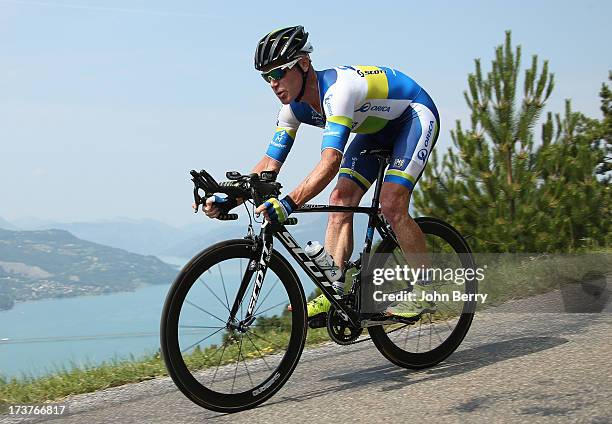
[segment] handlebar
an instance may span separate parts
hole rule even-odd
[[[276,172],[270,171],[265,171],[260,174],[254,173],[247,175],[243,175],[236,171],[230,171],[225,174],[229,181],[225,181],[218,183],[209,173],[204,170],[199,171],[191,170],[190,172],[194,186],[195,213],[197,213],[200,205],[204,205],[207,198],[217,193],[222,193],[233,198],[240,198],[244,200],[252,199],[257,207],[270,197],[279,197],[282,184],[276,182]],[[233,213],[231,214],[221,214],[216,218],[220,220],[234,220],[238,219],[238,215]],[[200,196],[200,190],[204,191],[204,196]]]

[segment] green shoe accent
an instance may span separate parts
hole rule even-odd
[[[307,315],[309,318],[322,313],[326,313],[329,311],[331,304],[329,300],[322,294],[307,303]]]
[[[394,302],[387,307],[384,313],[389,316],[396,316],[404,318],[412,318],[417,317],[425,313],[432,313],[436,311],[436,304],[433,302],[416,300],[414,301],[402,301]],[[415,299],[421,299],[421,292],[425,290],[418,284],[414,286],[413,293],[415,293]]]

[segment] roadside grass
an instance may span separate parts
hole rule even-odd
[[[53,369],[48,375],[37,377],[25,374],[20,377],[7,378],[0,376],[0,413],[6,412],[10,404],[37,404],[60,401],[70,395],[88,393],[112,387],[149,380],[169,375],[159,352],[139,358],[106,361],[101,364],[82,367],[73,364],[69,367]],[[189,355],[185,357],[185,361],[190,369],[201,369],[235,362],[238,357],[239,347],[236,340],[231,341],[225,340],[227,345],[222,355],[220,346],[212,345],[202,349],[198,347]],[[279,346],[287,346],[288,332],[280,326],[278,330],[271,330],[258,334],[266,340],[263,344],[256,343],[260,352],[245,342],[241,351],[245,358],[257,358],[261,355],[271,354],[279,351]],[[308,329],[306,344],[310,347],[330,340],[325,329]]]
[[[566,286],[574,284],[588,284],[593,278],[597,279],[612,272],[612,249],[603,249],[582,254],[502,255],[482,255],[477,266],[487,265],[485,279],[479,284],[478,292],[488,294],[486,303],[478,305],[480,310],[500,305],[509,301],[527,298],[557,290],[563,290]]]

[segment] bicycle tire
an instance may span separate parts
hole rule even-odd
[[[160,331],[161,350],[169,375],[182,393],[193,402],[207,409],[219,412],[231,413],[253,408],[273,396],[287,381],[297,365],[305,343],[307,330],[305,296],[297,275],[285,258],[277,251],[273,250],[270,259],[268,271],[272,270],[279,278],[286,290],[293,307],[291,315],[291,333],[287,349],[279,364],[269,377],[249,390],[231,394],[216,392],[202,385],[187,368],[180,349],[178,330],[179,317],[183,302],[190,288],[201,275],[213,266],[229,259],[241,258],[252,259],[253,251],[253,242],[245,239],[234,239],[218,243],[202,251],[183,267],[169,290],[162,312]]]
[[[383,326],[368,327],[368,331],[373,343],[382,355],[391,362],[401,367],[411,369],[422,369],[436,365],[451,355],[459,346],[465,337],[471,325],[474,314],[474,303],[466,301],[455,328],[444,342],[432,350],[425,352],[409,352],[396,345],[388,336]],[[420,217],[415,220],[425,235],[432,235],[442,238],[453,248],[456,253],[462,254],[462,266],[467,267],[475,267],[473,256],[468,244],[458,231],[448,223],[438,219],[426,217]],[[383,253],[388,253],[393,251],[398,245],[390,238],[384,238],[378,250]],[[466,293],[477,293],[477,282],[473,280],[466,283]]]

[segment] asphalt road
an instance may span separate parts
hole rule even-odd
[[[456,352],[442,364],[427,370],[413,371],[399,368],[386,361],[369,341],[346,347],[330,344],[307,350],[290,380],[273,398],[258,408],[231,415],[218,414],[201,408],[187,400],[167,377],[69,398],[70,414],[46,422],[62,423],[198,423],[208,421],[223,423],[354,422],[462,422],[567,422],[612,423],[612,309],[609,303],[601,313],[533,312],[533,306],[563,301],[557,293],[497,308],[494,313],[478,313],[464,342]],[[40,419],[16,419],[5,416],[0,417],[0,422],[40,422]]]

